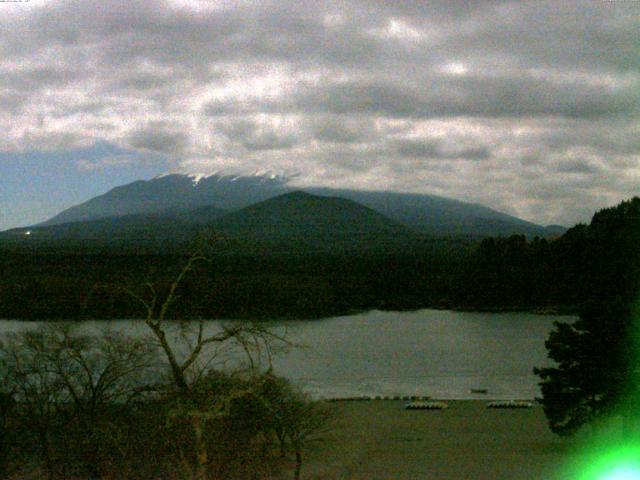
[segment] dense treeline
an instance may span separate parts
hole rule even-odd
[[[467,308],[488,309],[512,309],[516,308],[529,309],[560,308],[571,311],[580,303],[580,265],[571,241],[571,229],[564,237],[551,241],[537,237],[530,241],[523,236],[513,236],[506,238],[489,238],[482,241],[471,260],[464,268],[465,274],[455,294],[456,304]]]
[[[470,254],[473,244],[469,239],[447,242],[437,242],[419,252],[358,254],[286,254],[278,253],[242,254],[233,251],[217,252],[215,247],[208,253],[209,261],[201,263],[180,288],[181,302],[172,307],[171,316],[177,318],[255,318],[290,317],[312,318],[374,308],[401,309],[419,308],[429,305],[449,306],[448,295],[457,272]],[[98,254],[59,254],[54,251],[31,252],[5,252],[0,257],[0,318],[45,319],[106,318],[135,318],[144,313],[122,293],[122,289],[143,290],[149,281],[160,289],[167,288],[187,255],[123,255],[106,252]]]
[[[617,206],[601,210],[594,215],[589,225],[579,224],[568,230],[563,236],[551,241],[536,238],[528,242],[522,235],[499,239],[488,238],[482,241],[472,260],[466,267],[466,283],[456,304],[482,308],[563,306],[578,313],[583,306],[595,301],[621,295],[622,290],[625,296],[634,295],[640,273],[638,268],[640,220],[637,213],[640,207],[640,198],[636,197]]]
[[[405,250],[358,252],[320,252],[253,250],[233,247],[211,248],[209,262],[201,265],[181,288],[182,301],[170,313],[177,318],[264,318],[287,317],[312,318],[374,308],[381,309],[454,308],[484,310],[509,310],[516,309],[576,312],[599,284],[605,290],[620,273],[625,259],[613,258],[605,240],[615,225],[618,211],[638,202],[636,198],[617,207],[597,212],[590,225],[579,224],[557,239],[527,238],[521,235],[486,239],[458,238],[425,238]],[[27,251],[15,249],[0,251],[0,318],[46,319],[57,318],[130,318],[142,315],[139,308],[122,295],[117,287],[139,290],[147,282],[166,287],[186,256],[175,254],[124,254],[110,249],[92,253],[39,249]]]

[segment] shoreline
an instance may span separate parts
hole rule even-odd
[[[368,308],[326,313],[307,317],[297,316],[270,316],[266,315],[248,316],[224,316],[216,318],[166,318],[167,322],[187,321],[191,322],[200,321],[234,321],[267,323],[290,322],[310,322],[333,318],[339,318],[360,315],[375,312],[389,313],[393,312],[402,313],[411,313],[425,310],[458,312],[463,313],[489,313],[500,314],[517,313],[537,315],[542,317],[549,316],[561,316],[574,317],[578,315],[578,309],[574,306],[550,306],[528,307],[476,307],[430,305],[413,308],[386,308],[379,306]],[[58,322],[97,322],[144,321],[144,317],[120,318],[98,318],[86,317],[64,318],[50,317],[46,318],[0,318],[0,321],[53,323]]]
[[[383,395],[369,396],[363,396],[337,397],[328,397],[318,398],[315,400],[329,403],[350,402],[441,402],[485,402],[487,403],[497,401],[531,402],[538,405],[538,398],[527,398],[514,396],[510,397],[487,396],[482,398],[474,397],[465,398],[439,397],[426,396],[422,395],[404,396],[397,395],[393,396],[381,396]]]

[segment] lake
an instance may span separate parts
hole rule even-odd
[[[309,321],[290,321],[278,323],[280,329],[286,327],[289,340],[305,347],[294,349],[275,358],[273,364],[275,372],[290,379],[316,398],[363,396],[427,395],[436,398],[459,399],[532,399],[539,395],[538,378],[532,372],[533,367],[549,365],[544,344],[554,320],[571,321],[571,316],[543,316],[526,313],[487,313],[434,310],[420,310],[412,312],[388,312],[372,311],[353,315]],[[85,322],[84,328],[95,328],[107,325],[135,336],[147,332],[141,321],[122,320],[113,322]],[[0,332],[19,331],[35,323],[0,320]],[[472,390],[487,390],[486,394],[472,392]],[[217,322],[211,321],[208,328],[215,328]]]

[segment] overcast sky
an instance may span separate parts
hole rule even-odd
[[[120,184],[170,171],[206,173],[222,168],[246,170],[263,169],[298,173],[297,184],[397,190],[435,194],[480,203],[541,224],[587,222],[595,210],[640,193],[640,2],[632,0],[592,0],[509,2],[487,0],[345,1],[115,0],[25,1],[0,5],[0,229],[36,222]]]

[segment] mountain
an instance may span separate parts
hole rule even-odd
[[[484,206],[430,195],[374,191],[343,190],[323,188],[313,188],[307,190],[315,194],[337,196],[353,200],[371,208],[394,220],[419,232],[434,235],[459,235],[492,236],[518,234],[546,236],[545,227],[496,211]]]
[[[135,214],[161,213],[168,211],[187,211],[211,205],[223,209],[238,209],[291,190],[286,185],[287,178],[272,174],[258,174],[247,176],[227,175],[219,173],[207,177],[196,175],[169,174],[146,181],[141,180],[115,188],[106,193],[81,204],[67,209],[39,225],[47,226]]]
[[[549,225],[545,227],[544,228],[545,236],[548,237],[558,237],[563,235],[568,230],[567,227],[566,227],[559,225]]]
[[[243,243],[275,248],[282,247],[318,251],[329,251],[357,249],[361,250],[406,245],[415,239],[415,234],[406,227],[361,204],[344,198],[313,195],[302,191],[294,191],[258,203],[218,218],[208,225],[209,229],[225,236],[238,239]]]
[[[135,214],[82,221],[9,230],[0,234],[0,240],[5,245],[26,245],[91,251],[96,249],[116,247],[119,251],[154,252],[168,251],[186,245],[200,234],[214,234],[228,239],[234,251],[241,252],[340,252],[356,250],[360,252],[394,248],[405,248],[415,244],[417,237],[410,229],[357,202],[343,198],[313,195],[302,191],[292,191],[232,212],[209,206],[188,210],[171,210],[157,213]]]
[[[102,195],[66,210],[41,224],[47,226],[129,215],[175,213],[179,212],[191,222],[204,224],[213,217],[199,217],[207,210],[197,210],[206,207],[232,211],[293,191],[287,176],[267,172],[250,175],[233,175],[218,173],[208,176],[172,174],[117,187]],[[322,188],[308,188],[304,190],[315,195],[346,198],[375,210],[392,220],[419,232],[434,235],[455,235],[488,236],[519,234],[531,236],[552,236],[560,234],[564,231],[563,227],[547,228],[494,210],[487,207],[432,195]]]
[[[68,249],[80,248],[84,250],[109,247],[128,251],[140,249],[153,252],[170,250],[185,244],[194,239],[207,223],[211,223],[214,219],[225,215],[228,211],[209,206],[189,210],[167,210],[162,212],[135,214],[50,225],[43,224],[31,227],[13,229],[0,233],[0,240],[4,246],[10,245],[53,246]]]

